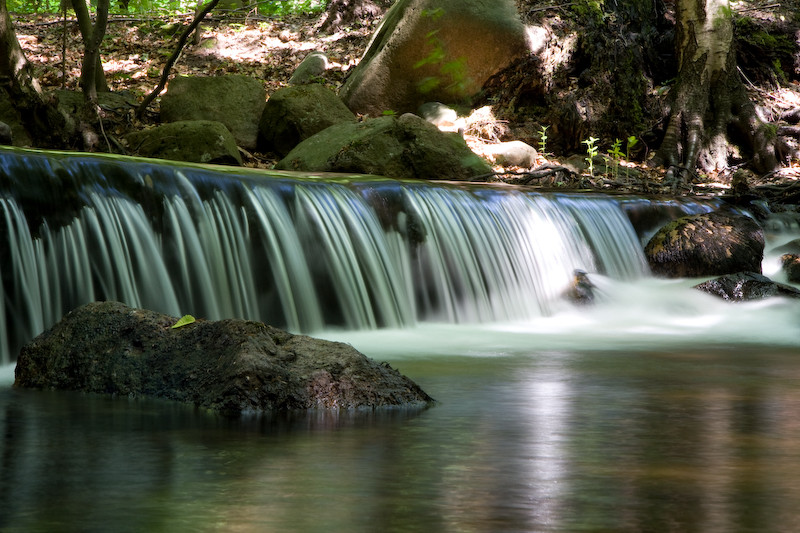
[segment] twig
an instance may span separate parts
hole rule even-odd
[[[570,175],[574,175],[574,172],[564,166],[550,164],[548,163],[529,171],[511,171],[493,172],[473,177],[469,181],[475,182],[480,181],[484,181],[489,178],[503,175],[516,176],[524,176],[529,178],[522,183],[527,184],[536,179],[539,179],[553,175],[559,172],[564,172]]]
[[[157,86],[144,100],[136,110],[136,118],[141,119],[150,103],[157,97],[167,84],[171,68],[177,60],[186,44],[188,38],[195,29],[209,12],[218,4],[219,0],[211,0],[194,18],[188,27],[182,33],[174,51],[165,64],[160,80]]]

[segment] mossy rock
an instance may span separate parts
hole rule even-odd
[[[402,179],[451,180],[466,180],[492,171],[487,162],[472,152],[458,134],[441,132],[434,126],[416,115],[406,114],[399,117],[387,116],[356,123],[343,123],[332,126],[302,142],[276,165],[277,169],[325,172],[340,172],[370,174]]]
[[[275,153],[283,157],[302,141],[335,124],[356,121],[356,117],[333,92],[318,83],[281,88],[272,94],[265,106],[259,122],[258,147],[262,151]]]
[[[211,120],[223,123],[232,134],[238,145],[248,150],[252,150],[256,147],[258,131],[258,120],[264,108],[266,100],[266,91],[262,82],[256,79],[242,75],[227,75],[225,76],[182,76],[172,79],[169,84],[167,93],[161,98],[160,115],[163,122]]]
[[[128,134],[125,139],[130,149],[141,156],[187,162],[232,165],[242,165],[241,157],[234,137],[223,123],[212,121],[180,121]]]
[[[714,212],[679,218],[663,227],[651,238],[645,249],[645,255],[654,275],[668,278],[689,277],[718,276],[746,271],[760,273],[765,243],[763,230],[757,222],[750,217],[719,212]]]

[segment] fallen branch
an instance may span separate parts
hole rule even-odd
[[[473,177],[469,181],[473,182],[484,181],[492,177],[507,175],[514,176],[526,177],[528,178],[519,184],[529,184],[531,181],[548,177],[554,175],[560,171],[572,176],[577,176],[574,172],[565,166],[552,164],[548,163],[529,171],[510,171],[494,172]]]

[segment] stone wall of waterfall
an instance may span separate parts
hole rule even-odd
[[[114,300],[179,316],[188,313],[208,319],[235,317],[260,320],[295,331],[312,332],[327,328],[402,328],[424,321],[479,322],[527,319],[549,313],[570,283],[575,268],[625,280],[648,274],[640,240],[626,212],[631,200],[599,196],[546,195],[518,189],[356,178],[321,179],[284,174],[175,165],[144,160],[2,149],[0,155],[1,296],[0,315],[0,347],[4,364],[14,360],[19,347],[78,305],[95,300]]]

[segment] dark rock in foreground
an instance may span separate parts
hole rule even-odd
[[[22,348],[17,364],[15,387],[58,389],[131,396],[143,395],[180,401],[232,415],[243,412],[322,408],[353,408],[387,406],[423,406],[433,401],[416,384],[386,364],[378,364],[348,345],[291,334],[261,323],[241,320],[199,321],[173,329],[176,319],[156,312],[131,308],[116,302],[88,304],[69,313],[56,325]]]
[[[764,233],[758,223],[750,217],[717,212],[679,218],[663,227],[651,238],[645,249],[645,255],[654,275],[667,278],[716,276],[750,271],[760,273],[765,243]]]
[[[778,296],[794,298],[800,298],[800,290],[790,286],[775,282],[763,275],[753,272],[742,272],[724,276],[710,280],[695,286],[695,288],[730,301],[741,301],[756,300]]]

